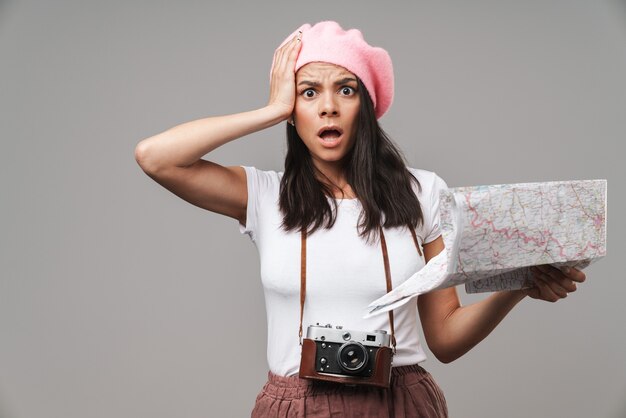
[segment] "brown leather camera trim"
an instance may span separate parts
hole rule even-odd
[[[377,351],[375,361],[375,370],[371,377],[366,378],[331,376],[319,373],[315,368],[316,352],[316,344],[314,340],[304,338],[303,340],[301,360],[299,372],[299,378],[310,379],[347,384],[370,385],[384,388],[388,388],[390,384],[392,351],[391,347],[382,347]],[[390,367],[384,367],[385,363]]]

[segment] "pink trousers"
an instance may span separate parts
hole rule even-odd
[[[448,416],[446,401],[442,391],[428,372],[418,365],[393,367],[390,387],[386,389],[366,386],[347,386],[335,383],[306,380],[295,376],[284,377],[268,372],[268,380],[257,397],[251,418],[313,418],[320,417],[403,418],[408,417],[439,418]]]

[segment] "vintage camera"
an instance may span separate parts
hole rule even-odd
[[[299,374],[300,378],[337,382],[352,385],[370,385],[382,387],[389,387],[393,354],[390,344],[390,337],[385,330],[377,330],[372,332],[345,330],[340,326],[322,325],[318,324],[309,326],[302,347],[302,354]]]

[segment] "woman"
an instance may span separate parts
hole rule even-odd
[[[417,309],[428,346],[440,361],[447,363],[457,359],[486,337],[516,304],[526,296],[554,302],[567,296],[586,276],[574,268],[565,273],[547,265],[535,270],[535,287],[525,290],[497,292],[480,302],[462,307],[454,287],[418,296],[417,304],[406,304],[394,312],[396,350],[389,389],[312,381],[299,378],[301,324],[329,323],[356,330],[390,330],[391,324],[384,314],[362,320],[365,305],[386,292],[384,263],[380,248],[386,242],[393,287],[409,276],[445,248],[438,225],[438,194],[446,183],[433,172],[406,167],[401,153],[385,135],[376,121],[388,110],[393,98],[393,71],[387,51],[368,45],[358,30],[344,31],[336,22],[322,22],[313,26],[305,25],[288,37],[274,54],[268,105],[258,110],[188,122],[138,143],[135,157],[144,171],[163,186],[196,206],[237,219],[242,233],[248,234],[259,250],[268,319],[268,381],[259,395],[252,413],[253,417],[292,416],[392,416],[447,417],[446,399],[430,374],[417,364],[426,359],[418,338]],[[225,143],[276,124],[287,120],[288,149],[284,173],[258,170],[253,167],[226,167],[200,158]],[[300,303],[301,241],[306,238],[306,310]]]

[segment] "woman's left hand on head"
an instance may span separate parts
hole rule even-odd
[[[569,267],[558,268],[547,264],[531,267],[532,278],[535,284],[535,287],[524,289],[526,294],[532,298],[553,302],[566,298],[568,294],[577,290],[577,283],[581,283],[585,281],[586,277],[585,273],[575,268]]]

